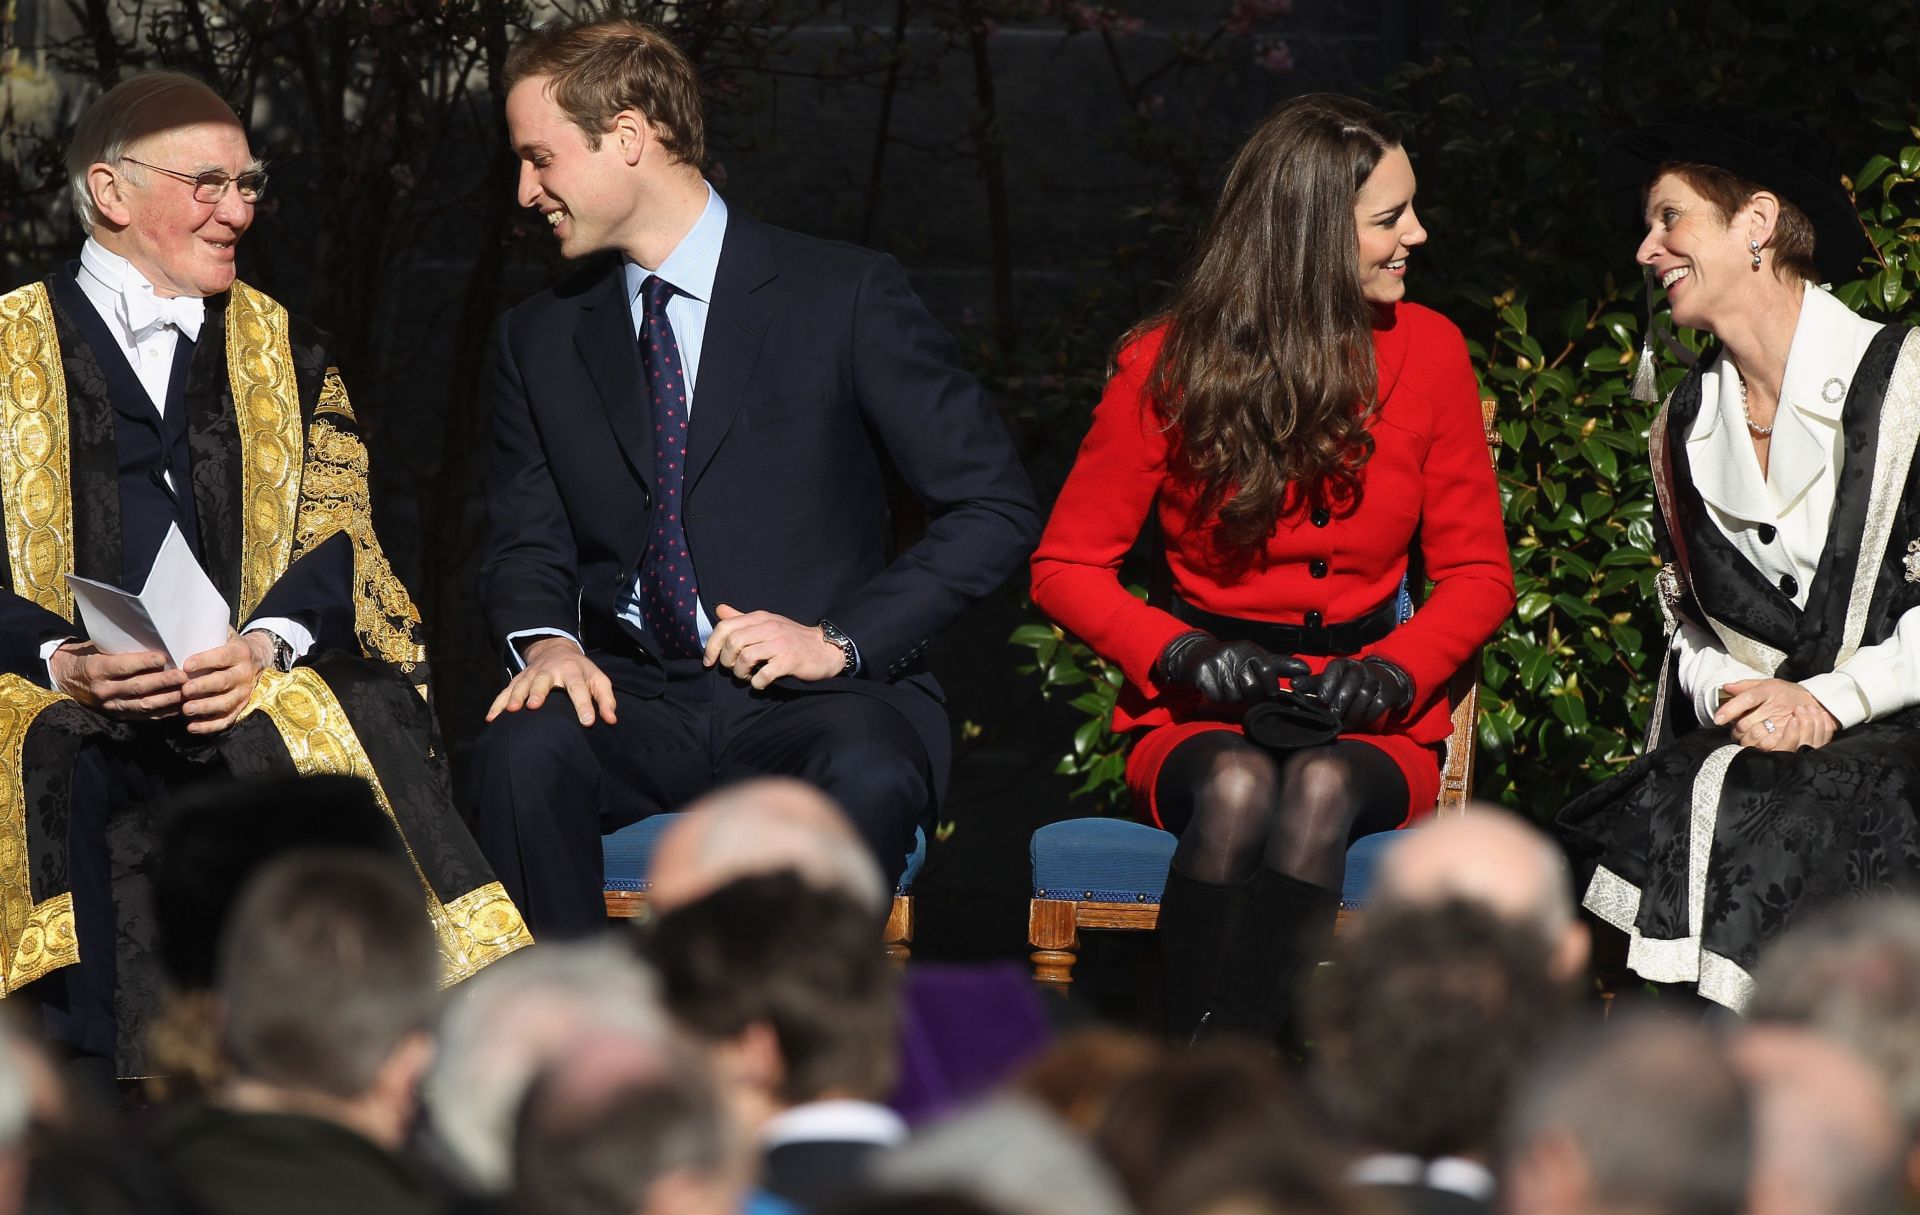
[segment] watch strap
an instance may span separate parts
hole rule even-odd
[[[859,662],[858,650],[852,639],[843,631],[826,618],[822,618],[816,623],[827,641],[841,649],[845,657],[843,667],[837,674],[841,676],[853,675],[857,670]]]

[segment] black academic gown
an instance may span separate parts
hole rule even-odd
[[[1737,1010],[1745,1007],[1759,951],[1805,911],[1847,896],[1920,885],[1920,707],[1910,707],[1843,730],[1823,749],[1781,753],[1738,747],[1726,728],[1693,721],[1669,658],[1649,752],[1572,802],[1559,815],[1559,826],[1592,870],[1584,905],[1631,936],[1629,966],[1648,980],[1695,984],[1702,995]],[[1891,636],[1903,615],[1920,604],[1920,341],[1908,328],[1889,326],[1872,341],[1853,378],[1841,417],[1845,446],[1825,547],[1804,610],[1759,572],[1715,527],[1690,474],[1685,440],[1703,404],[1699,369],[1675,388],[1649,440],[1661,504],[1655,522],[1663,556],[1663,602],[1670,616],[1735,637],[1741,661],[1786,680],[1804,680]]]

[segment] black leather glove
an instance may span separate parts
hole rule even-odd
[[[1298,678],[1307,674],[1309,666],[1294,656],[1278,655],[1248,641],[1224,642],[1197,630],[1171,640],[1155,663],[1155,673],[1162,682],[1190,688],[1211,704],[1222,705],[1246,705],[1270,699],[1278,690],[1280,678]]]
[[[1396,665],[1383,658],[1373,657],[1357,660],[1335,656],[1319,674],[1295,679],[1293,685],[1295,691],[1318,699],[1341,718],[1343,729],[1351,730],[1376,724],[1390,714],[1406,709],[1411,702],[1413,689],[1411,678]]]

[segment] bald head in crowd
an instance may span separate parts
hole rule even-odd
[[[1510,1110],[1502,1155],[1501,1186],[1508,1215],[1744,1215],[1754,1152],[1753,1121],[1748,1090],[1720,1042],[1698,1026],[1676,1022],[1617,1018],[1603,1026],[1591,1027],[1547,1054],[1519,1087]]]
[[[1555,978],[1569,983],[1585,972],[1591,945],[1586,927],[1576,918],[1567,865],[1560,851],[1544,834],[1504,808],[1475,802],[1463,814],[1440,817],[1402,833],[1382,856],[1369,899],[1374,905],[1433,906],[1455,897],[1486,907],[1506,921],[1535,927],[1550,948],[1550,967]]]
[[[843,893],[877,915],[885,912],[888,894],[881,873],[842,811],[815,787],[790,778],[758,778],[722,787],[687,807],[687,812],[663,833],[656,847],[649,875],[651,910],[658,915],[683,906],[741,877],[792,869],[812,888]]]
[[[1794,1027],[1761,1025],[1742,1028],[1731,1047],[1733,1061],[1752,1089],[1756,1122],[1755,1164],[1748,1215],[1870,1215],[1894,1208],[1903,1146],[1899,1117],[1885,1083],[1865,1062],[1848,1050],[1812,1032]]]

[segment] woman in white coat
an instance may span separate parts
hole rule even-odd
[[[1593,865],[1584,904],[1630,936],[1629,966],[1648,980],[1696,985],[1701,995],[1734,1009],[1744,1007],[1758,950],[1807,908],[1844,896],[1920,881],[1920,463],[1920,339],[1857,316],[1817,284],[1851,279],[1875,253],[1837,176],[1814,170],[1824,153],[1804,137],[1746,115],[1635,129],[1614,142],[1609,174],[1640,192],[1645,235],[1636,257],[1667,291],[1674,321],[1716,339],[1666,401],[1650,433],[1663,564],[1658,581],[1671,644],[1647,754],[1562,810],[1560,825]]]

